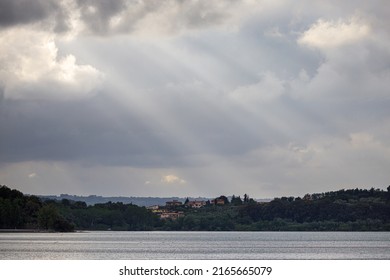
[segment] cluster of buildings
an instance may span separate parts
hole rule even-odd
[[[208,205],[217,205],[221,206],[229,203],[227,196],[221,196],[212,200],[204,201],[206,200],[195,200],[191,201],[187,198],[184,203],[178,200],[167,201],[165,206],[156,205],[147,207],[150,211],[157,214],[161,219],[168,219],[175,220],[179,218],[184,216],[184,208],[199,209]]]
[[[183,204],[182,202],[177,200],[172,200],[174,201],[167,201],[165,206],[161,206],[157,205],[147,207],[147,209],[151,210],[152,212],[157,214],[161,219],[170,219],[174,220],[176,219],[184,216],[184,212],[179,210],[181,207],[191,208],[195,208],[198,209],[203,207],[206,206],[207,202],[202,200],[187,201]]]

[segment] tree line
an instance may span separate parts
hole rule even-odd
[[[11,189],[6,186],[0,186],[0,228],[5,229],[27,229],[38,230],[61,231],[65,232],[77,230],[151,230],[158,226],[160,221],[158,217],[144,207],[140,207],[131,204],[113,203],[96,204],[92,206],[87,206],[86,202],[74,201],[66,199],[59,200],[43,200],[35,196],[28,196],[15,189]]]
[[[58,200],[43,200],[35,196],[25,195],[19,191],[5,186],[0,186],[0,229],[25,229],[59,231],[88,230],[130,230],[134,231],[143,230],[228,231],[297,231],[301,230],[312,231],[390,231],[390,185],[386,191],[378,189],[352,189],[306,195],[302,197],[286,197],[276,198],[269,202],[258,203],[245,194],[243,199],[239,196],[233,195],[230,200],[225,196],[218,197],[224,204],[207,203],[205,207],[194,209],[188,207],[184,204],[171,210],[179,211],[185,214],[177,219],[161,219],[154,213],[144,207],[128,204],[107,202],[88,206],[85,202],[75,201],[66,199]]]

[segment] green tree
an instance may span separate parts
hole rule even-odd
[[[45,205],[39,210],[38,215],[38,221],[39,227],[44,229],[46,230],[53,229],[54,223],[56,219],[57,219],[59,215],[57,209],[52,205]]]
[[[236,197],[237,196],[233,195],[231,200],[231,204],[235,206],[243,205],[241,204],[243,203],[241,198],[240,196]]]
[[[390,186],[388,186],[387,191],[387,199],[390,200]]]
[[[74,229],[74,225],[72,224],[59,214],[57,207],[56,209],[56,204],[51,203],[42,207],[38,212],[38,223],[39,227],[44,229],[47,230],[51,230],[65,232],[73,231]]]

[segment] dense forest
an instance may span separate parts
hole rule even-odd
[[[85,230],[105,230],[109,229],[118,230],[151,230],[159,224],[160,220],[156,215],[149,211],[144,207],[140,207],[131,204],[115,203],[108,202],[103,204],[96,204],[92,206],[87,206],[86,202],[73,201],[65,199],[59,200],[43,200],[35,196],[27,196],[17,190],[12,190],[5,186],[0,186],[0,228],[7,229],[28,229],[41,230],[62,231]]]
[[[0,229],[22,229],[60,231],[89,230],[167,230],[208,231],[342,231],[390,231],[390,185],[386,191],[378,189],[352,189],[316,194],[308,194],[302,197],[288,197],[276,198],[269,202],[259,203],[245,195],[243,199],[239,196],[232,196],[230,200],[222,195],[223,203],[219,204],[207,202],[202,208],[189,208],[187,203],[171,207],[167,210],[182,214],[174,219],[163,219],[151,210],[131,204],[115,203],[110,202],[86,206],[85,202],[74,201],[66,199],[58,200],[43,200],[35,196],[25,195],[19,191],[5,186],[0,186]]]

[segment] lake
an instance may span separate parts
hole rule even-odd
[[[390,260],[390,232],[156,232],[127,232],[95,231],[93,232],[57,233],[0,233],[0,259],[32,260],[30,259],[47,260],[51,259],[102,260],[141,259],[262,259],[296,259],[383,259]]]

